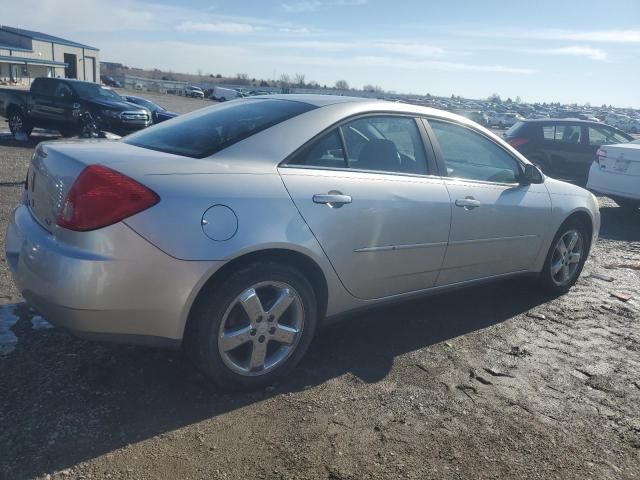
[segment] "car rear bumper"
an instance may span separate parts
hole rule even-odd
[[[589,178],[587,184],[587,189],[603,194],[636,200],[640,200],[640,178],[636,175],[627,175],[622,173],[607,171],[603,169],[594,161],[589,171]]]
[[[82,336],[135,343],[166,344],[180,343],[188,314],[196,294],[204,282],[223,262],[187,262],[175,259],[160,251],[122,223],[113,225],[92,233],[105,237],[100,241],[114,252],[100,252],[61,242],[38,224],[24,204],[14,210],[8,227],[5,245],[6,258],[16,284],[24,297],[51,323]],[[119,249],[125,250],[126,254],[113,253]]]

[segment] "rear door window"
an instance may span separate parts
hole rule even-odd
[[[157,151],[196,158],[203,158],[209,156],[270,127],[316,108],[315,106],[305,103],[291,100],[269,99],[255,99],[236,102],[231,102],[193,112],[180,117],[171,122],[161,123],[148,129],[142,130],[127,137],[122,141],[132,145]]]
[[[581,143],[582,129],[580,125],[556,125],[555,130],[555,140],[562,143],[573,144],[577,144]]]

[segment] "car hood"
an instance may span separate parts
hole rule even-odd
[[[146,108],[123,101],[118,101],[100,100],[92,99],[88,101],[93,104],[108,108],[113,110],[122,111],[137,111],[146,112]]]

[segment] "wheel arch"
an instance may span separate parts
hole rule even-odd
[[[576,222],[584,226],[588,234],[587,238],[589,245],[587,255],[588,255],[592,246],[593,235],[594,231],[594,220],[591,215],[587,210],[581,209],[576,209],[570,213],[567,217],[558,228],[558,230],[563,226],[570,222]]]
[[[202,299],[206,297],[209,292],[235,272],[251,264],[262,261],[266,261],[286,264],[299,269],[310,282],[317,297],[318,317],[320,321],[325,317],[328,303],[328,284],[324,272],[317,262],[304,253],[284,248],[270,248],[250,252],[232,259],[211,275],[200,288],[189,309],[183,330],[183,341],[188,336],[190,321],[194,312],[198,307]]]

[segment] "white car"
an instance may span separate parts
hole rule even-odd
[[[635,209],[640,207],[640,143],[632,142],[623,144],[601,146],[597,153],[597,159],[591,166],[587,185],[587,189],[610,196],[616,203],[622,207]]]
[[[196,98],[204,98],[204,93],[201,88],[200,88],[196,86],[186,86],[183,90],[183,95],[187,97]]]
[[[242,98],[244,96],[240,92],[234,89],[217,86],[213,88],[213,92],[210,97],[212,99],[217,100],[222,102],[238,98]]]
[[[500,128],[508,128],[513,126],[519,121],[523,120],[525,118],[520,115],[516,113],[506,112],[508,113],[497,113],[496,115],[490,116],[488,120],[490,126],[494,126]]]

